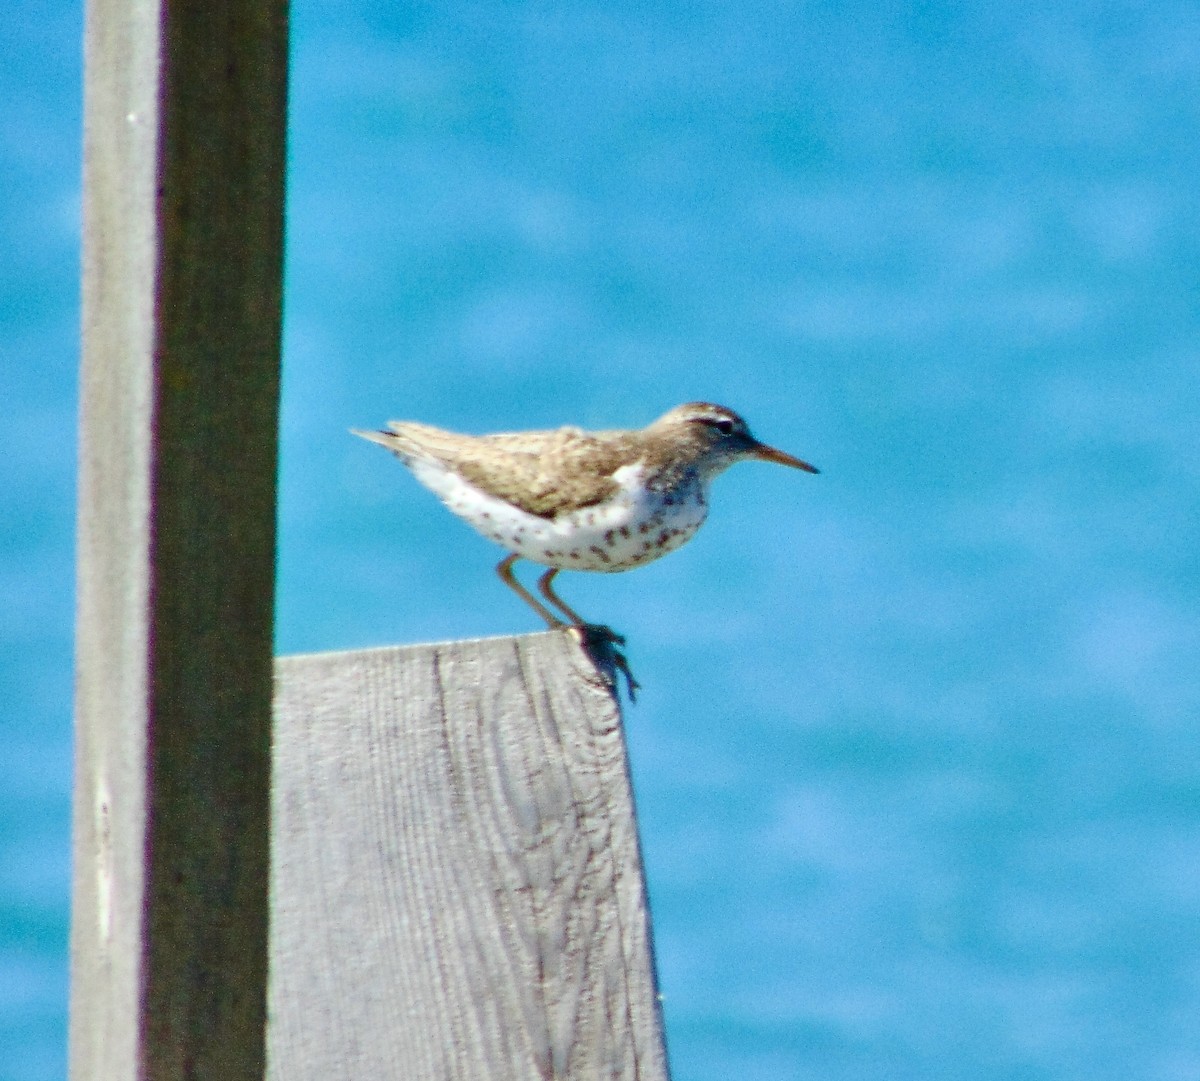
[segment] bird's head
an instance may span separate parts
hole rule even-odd
[[[738,461],[753,459],[773,462],[816,474],[819,470],[807,462],[761,442],[753,436],[744,420],[730,409],[710,403],[691,402],[674,408],[655,421],[648,430],[678,442],[695,461],[695,466],[704,477],[711,478]]]

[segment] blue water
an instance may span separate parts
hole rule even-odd
[[[627,718],[676,1081],[810,1077],[1197,1081],[1200,1077],[1200,298],[1200,11],[1187,4],[950,5],[485,4],[297,4],[295,15],[278,642],[282,652],[526,631],[537,623],[493,578],[497,552],[450,517],[387,456],[345,434],[346,427],[411,417],[466,430],[641,425],[677,402],[703,397],[739,408],[761,438],[818,463],[820,478],[749,464],[721,479],[707,528],[679,554],[629,576],[562,576],[568,602],[624,631],[644,693]],[[0,738],[8,751],[0,785],[0,1081],[40,1081],[64,1076],[68,862],[80,12],[68,4],[15,0],[3,10],[0,131],[0,367],[3,522],[0,526]]]

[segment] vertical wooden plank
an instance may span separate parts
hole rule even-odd
[[[183,1078],[237,1080],[262,1077],[264,1052],[275,488],[286,109],[287,14],[285,0],[89,0],[86,19],[83,333],[79,517],[76,746],[70,1072],[74,1081]]]
[[[269,1075],[272,1081],[528,1081],[539,1078],[561,1081],[665,1081],[667,1073],[647,908],[621,717],[605,681],[569,635],[550,634],[288,658],[277,661],[273,829]]]

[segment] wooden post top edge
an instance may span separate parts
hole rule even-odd
[[[438,640],[438,641],[365,646],[346,649],[316,650],[308,652],[281,654],[276,655],[276,662],[298,662],[328,660],[338,657],[355,657],[367,655],[375,656],[400,652],[434,650],[495,643],[503,641],[526,641],[547,640],[562,631],[547,629],[519,634],[493,635],[470,638]]]
[[[408,659],[475,653],[496,658],[497,650],[506,646],[513,651],[552,665],[567,662],[568,669],[611,696],[620,712],[618,685],[623,680],[632,702],[637,687],[624,656],[612,639],[601,636],[598,640],[587,640],[565,627],[516,635],[503,635],[420,643],[412,643],[279,655],[275,657],[276,681],[292,679],[291,674],[318,671],[332,671],[363,665],[372,666],[381,663],[401,663]]]

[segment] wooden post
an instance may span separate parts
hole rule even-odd
[[[594,665],[567,633],[284,658],[278,661],[274,774],[269,1069],[271,1081],[525,1081],[554,1078],[558,1081],[665,1081],[667,1074],[648,917],[621,719],[614,697]]]
[[[286,109],[287,11],[284,0],[88,0],[86,26],[83,329],[78,560],[77,690],[70,1075],[73,1081],[246,1081],[263,1077],[267,946],[270,731],[275,494]]]

